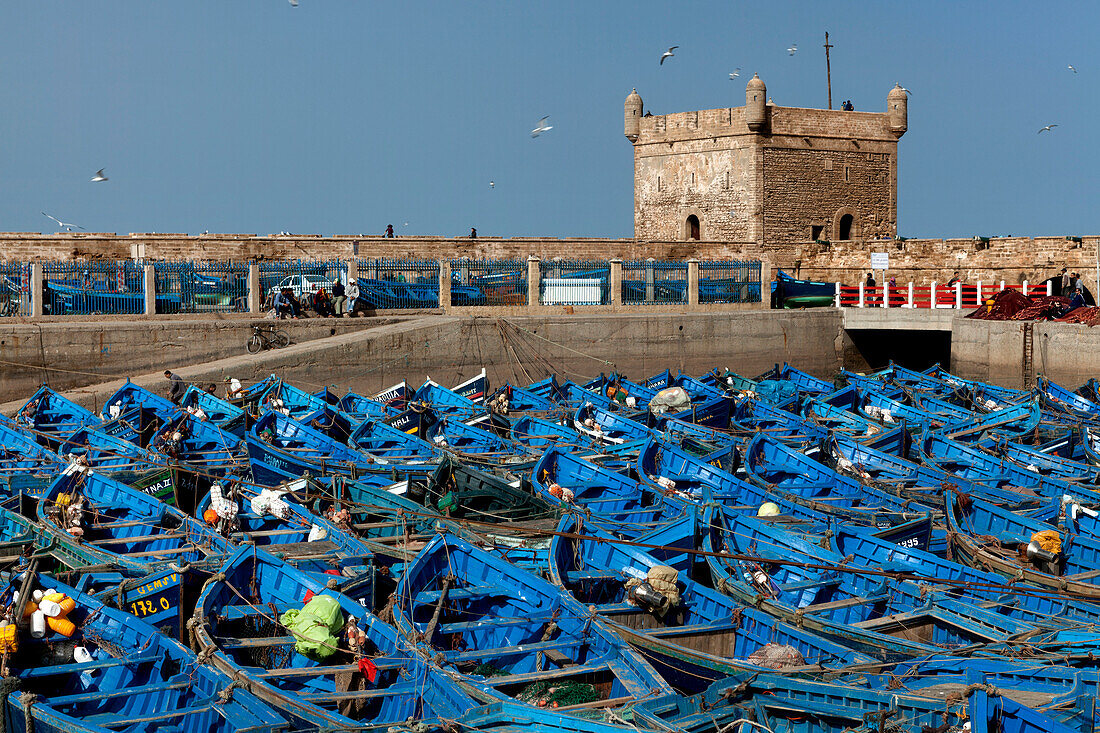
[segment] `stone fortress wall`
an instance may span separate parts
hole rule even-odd
[[[0,233],[0,262],[93,260],[138,258],[150,260],[225,260],[250,261],[389,257],[523,259],[533,256],[548,259],[688,260],[760,259],[799,278],[856,284],[870,268],[870,252],[886,252],[890,255],[891,273],[901,282],[946,282],[957,269],[966,282],[1039,282],[1065,267],[1078,272],[1092,288],[1100,235],[1077,237],[996,238],[985,241],[974,239],[923,239],[832,242],[797,242],[761,245],[750,242],[706,241],[650,241],[630,239],[568,238],[480,238],[402,237],[396,238],[337,236],[300,236],[262,237],[246,234],[214,234],[197,236],[180,234],[133,234],[127,235],[72,233],[49,235],[30,233]]]

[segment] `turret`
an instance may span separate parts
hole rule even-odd
[[[634,88],[625,100],[624,107],[624,135],[633,143],[638,140],[640,133],[640,122],[643,112],[643,100]]]
[[[766,130],[768,123],[767,92],[765,83],[755,73],[749,81],[746,88],[745,120],[750,130],[756,132],[761,132]]]
[[[887,99],[887,111],[890,131],[899,139],[907,130],[907,91],[897,84],[889,91]]]

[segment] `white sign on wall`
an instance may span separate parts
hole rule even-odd
[[[871,270],[889,270],[889,254],[884,252],[873,252],[871,255]]]

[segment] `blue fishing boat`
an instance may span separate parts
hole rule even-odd
[[[786,646],[798,651],[789,668],[850,668],[854,665],[873,665],[874,659],[787,624],[779,623],[761,611],[738,604],[732,598],[696,582],[643,551],[617,542],[613,536],[587,525],[574,516],[564,516],[550,547],[550,580],[568,590],[583,606],[594,608],[609,627],[639,650],[666,680],[677,689],[692,692],[705,689],[710,683],[745,669],[766,669],[759,663],[768,645]],[[692,527],[686,531],[694,539]]]
[[[627,415],[603,409],[591,403],[587,403],[578,408],[573,417],[573,426],[576,431],[602,444],[619,444],[630,441],[644,440],[653,435],[646,425],[631,419]]]
[[[756,383],[766,380],[778,380],[791,382],[797,386],[800,392],[807,395],[832,393],[835,389],[834,384],[827,380],[815,377],[786,363],[781,365],[777,364],[771,369],[753,378]]]
[[[1095,494],[1076,485],[1072,487],[1067,482],[1021,467],[1013,461],[997,457],[976,447],[961,443],[933,433],[927,436],[920,444],[922,460],[968,480],[1002,487],[1017,492],[1025,499],[1039,497],[1053,498],[1069,493],[1088,493],[1092,499],[1100,501],[1100,493]]]
[[[105,400],[103,408],[104,420],[117,417],[136,407],[142,407],[152,410],[160,421],[167,422],[179,414],[180,408],[169,400],[127,380],[126,384]]]
[[[231,403],[192,385],[187,390],[181,399],[180,406],[186,410],[189,408],[198,415],[205,415],[205,419],[221,429],[236,436],[243,438],[245,432],[250,425],[247,413],[239,407]]]
[[[565,418],[558,422],[526,415],[513,422],[510,434],[512,439],[532,449],[541,450],[554,446],[562,446],[576,450],[592,446],[592,439],[588,436],[583,436],[575,430],[564,424],[571,419]]]
[[[895,580],[880,572],[853,568],[840,556],[751,517],[732,514],[717,506],[705,509],[703,545],[715,587],[746,604],[753,604],[772,615],[885,661],[924,655],[945,649],[964,654],[1014,641],[1036,639],[1044,632],[1036,625],[1016,620],[970,603],[924,593],[915,583]]]
[[[43,386],[22,406],[13,418],[17,424],[30,430],[37,441],[55,449],[60,438],[71,434],[82,427],[99,423],[99,418],[91,411],[64,397],[47,386]]]
[[[1058,589],[1072,598],[1093,601],[1100,601],[1100,538],[1068,535],[1039,520],[1028,518],[972,497],[962,498],[952,492],[945,492],[945,518],[955,559],[973,567],[983,567],[1005,577],[1020,579],[1037,586]]]
[[[95,555],[101,564],[146,574],[153,565],[197,563],[227,550],[227,543],[200,523],[178,510],[165,504],[153,497],[74,463],[64,470],[45,491],[36,508],[36,520],[56,543]]]
[[[827,307],[832,306],[836,297],[836,284],[795,279],[781,270],[776,270],[775,288],[772,295],[772,307],[790,309],[812,307]]]
[[[47,474],[64,464],[62,459],[53,451],[36,441],[33,435],[26,432],[4,418],[0,418],[0,475],[22,474]]]
[[[894,573],[927,585],[931,591],[955,598],[967,597],[979,600],[983,608],[989,608],[1010,617],[1041,626],[1053,628],[1078,628],[1100,622],[1100,605],[1073,600],[1057,592],[1012,585],[999,575],[947,560],[905,543],[895,543],[866,534],[854,532],[842,526],[836,528],[829,540],[833,551],[863,567]],[[1080,653],[1089,653],[1083,648]]]
[[[1067,389],[1040,375],[1036,379],[1036,391],[1045,408],[1051,410],[1064,413],[1079,419],[1094,422],[1100,421],[1100,405],[1077,393]]]
[[[26,633],[13,654],[5,653],[5,664],[18,682],[5,697],[5,720],[11,730],[58,733],[93,732],[146,733],[151,730],[213,733],[239,731],[270,733],[287,730],[287,721],[272,708],[244,690],[235,690],[232,679],[202,663],[193,652],[133,615],[109,607],[100,600],[47,576],[38,576],[30,570],[10,577],[2,596],[5,604],[12,603],[17,591],[24,595],[50,589],[71,599],[73,609],[60,619],[69,623],[68,636],[62,623],[47,629],[42,639]]]
[[[467,692],[485,703],[507,698],[532,701],[555,687],[566,687],[584,707],[618,705],[671,691],[667,684],[648,663],[563,590],[484,551],[459,538],[446,534],[435,537],[406,568],[397,590],[394,617],[399,631],[428,659],[442,657],[442,664],[466,674],[455,678]]]
[[[413,718],[430,726],[441,717],[457,716],[474,705],[446,678],[418,661],[397,632],[352,598],[330,589],[314,575],[299,571],[261,549],[246,546],[233,554],[204,590],[197,603],[193,625],[196,642],[217,669],[229,675],[261,699],[280,708],[300,725],[341,729],[397,725]],[[309,627],[296,622],[314,597],[327,597],[322,615]]]
[[[794,731],[801,733],[850,733],[854,731],[895,731],[899,733],[919,733],[961,731],[968,733],[1069,733],[1080,729],[1067,726],[1048,714],[1035,711],[979,681],[949,690],[955,694],[950,702],[944,699],[945,691],[934,697],[930,690],[915,694],[905,689],[872,690],[772,674],[743,673],[713,684],[706,692],[690,697],[674,695],[638,703],[633,709],[635,720],[651,730],[696,733],[737,730]],[[1075,720],[1083,719],[1083,710],[1056,713]],[[1082,708],[1087,706],[1086,700],[1077,701]]]
[[[150,449],[162,454],[172,461],[180,461],[188,464],[188,469],[200,474],[207,479],[243,470],[247,462],[247,454],[244,439],[223,430],[212,423],[201,420],[189,413],[184,412],[166,423],[153,437],[149,445]]]
[[[589,513],[590,521],[618,533],[626,533],[634,536],[657,527],[684,521],[693,516],[693,511],[683,503],[664,496],[662,492],[649,487],[625,476],[560,448],[549,448],[533,467],[531,477],[532,486],[546,501],[581,508]]]
[[[386,422],[379,420],[365,422],[349,437],[348,444],[382,464],[393,462],[413,462],[426,463],[438,459],[443,450],[417,435],[419,428],[414,426],[410,433]]]

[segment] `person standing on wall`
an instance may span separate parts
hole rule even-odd
[[[1073,282],[1072,276],[1064,266],[1061,271],[1061,276],[1060,280],[1056,280],[1057,292],[1053,294],[1069,297],[1071,293]]]
[[[394,229],[392,224],[388,224],[384,236],[386,238],[395,238],[395,234]]]
[[[478,237],[476,228],[472,227],[469,236],[470,239],[475,239]]]
[[[865,298],[868,305],[872,305],[875,303],[874,292],[874,288],[876,287],[877,283],[872,272],[868,272],[864,285],[865,294]]]
[[[332,284],[332,304],[336,317],[343,317],[345,311],[344,307],[346,300],[346,293],[344,285],[340,281],[338,277]]]
[[[961,282],[960,275],[959,271],[954,271],[952,278],[948,281],[948,286],[952,287],[958,283]]]

